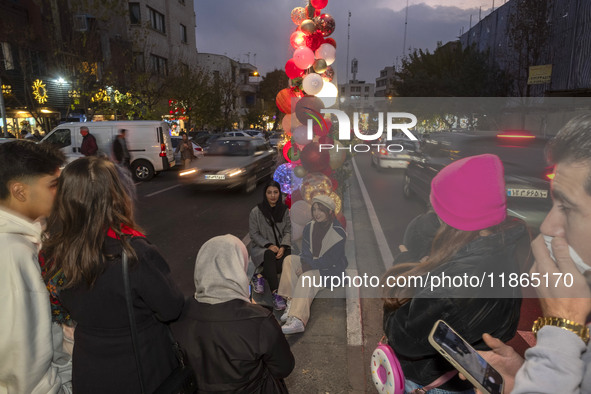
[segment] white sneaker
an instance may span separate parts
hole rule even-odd
[[[285,325],[282,326],[282,332],[287,335],[290,334],[300,333],[305,331],[305,326],[303,322],[301,320],[294,316],[290,316],[287,321]]]
[[[289,300],[286,300],[286,307],[284,311],[284,312],[280,318],[280,321],[283,323],[287,322],[291,305],[291,299],[287,299]]]

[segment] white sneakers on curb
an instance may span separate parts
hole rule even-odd
[[[280,318],[281,323],[283,323],[287,322],[290,310],[291,304],[291,299],[286,299],[286,307],[284,311],[284,312]]]
[[[282,332],[287,335],[290,334],[300,333],[305,331],[305,326],[303,322],[301,320],[294,316],[289,316],[286,323],[282,326]]]

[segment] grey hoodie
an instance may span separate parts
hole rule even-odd
[[[71,381],[71,364],[69,356],[63,352],[61,326],[52,323],[48,291],[42,279],[38,258],[38,253],[41,246],[41,238],[42,226],[37,222],[33,223],[26,219],[4,209],[0,209],[0,301],[0,393],[19,394],[40,394],[68,392],[65,383]]]

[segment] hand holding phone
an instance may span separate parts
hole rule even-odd
[[[503,390],[504,382],[501,374],[488,363],[484,359],[474,348],[442,320],[438,320],[435,324],[430,334],[428,339],[431,345],[436,349],[461,373],[479,390],[483,393],[494,394],[502,394]]]

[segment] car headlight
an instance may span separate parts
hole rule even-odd
[[[247,171],[243,168],[230,168],[232,169],[228,169],[221,171],[219,171],[218,174],[223,175],[230,177],[238,176],[246,172]]]
[[[186,176],[188,175],[197,173],[199,171],[195,168],[187,170],[186,170],[179,173],[179,176]]]

